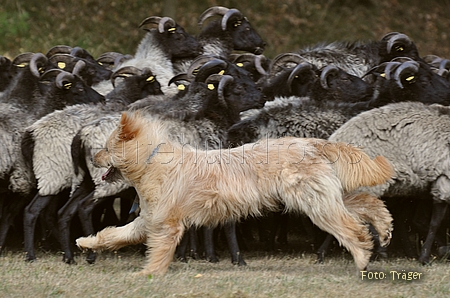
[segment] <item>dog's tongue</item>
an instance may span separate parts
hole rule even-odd
[[[113,168],[112,166],[108,168],[106,172],[102,175],[102,179],[103,181],[109,178],[108,177],[114,170],[114,166]]]

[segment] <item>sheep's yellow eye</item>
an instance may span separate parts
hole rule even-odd
[[[234,23],[234,27],[237,27],[241,25],[243,23],[240,21],[238,21]]]
[[[381,73],[380,76],[381,77],[385,78],[386,76],[386,74],[385,73]]]
[[[69,89],[71,88],[72,84],[71,82],[67,83],[66,83],[63,85],[64,89],[68,90]]]
[[[411,82],[415,77],[416,76],[411,76],[405,79],[405,80],[409,82]]]
[[[151,76],[147,78],[146,81],[149,82],[154,82],[155,81],[155,77],[153,76]]]
[[[217,74],[222,75],[225,73],[225,70],[222,70]]]
[[[167,32],[171,33],[175,33],[176,32],[176,28],[174,27],[167,30],[169,31]]]
[[[243,63],[236,63],[236,66],[241,67],[245,66],[244,65]]]
[[[62,62],[58,62],[57,64],[58,68],[63,69],[66,67],[66,63]]]
[[[404,51],[404,48],[401,46],[397,46],[396,49],[396,51],[400,52]]]
[[[208,84],[208,89],[210,90],[214,90],[215,88],[214,84]]]
[[[182,84],[181,84],[177,86],[177,89],[181,91],[185,90],[186,88],[186,86]]]
[[[27,65],[29,64],[26,63],[23,63],[16,65],[17,67],[22,68],[26,66]]]

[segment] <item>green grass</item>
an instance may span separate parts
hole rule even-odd
[[[414,261],[399,259],[371,263],[371,270],[385,272],[388,277],[383,280],[362,280],[361,274],[356,272],[353,261],[346,256],[337,256],[327,259],[324,264],[315,264],[315,254],[291,254],[276,256],[266,256],[256,253],[246,255],[248,266],[242,267],[233,266],[225,257],[220,263],[213,264],[202,261],[191,261],[187,263],[173,262],[166,276],[155,276],[151,278],[133,276],[144,263],[144,258],[139,253],[128,252],[110,253],[105,252],[100,255],[95,265],[87,265],[79,256],[77,265],[62,264],[60,255],[39,253],[37,262],[25,263],[21,253],[10,252],[1,258],[0,283],[0,291],[3,297],[445,297],[450,290],[450,267],[444,262],[435,262],[432,266],[424,267]],[[389,273],[393,270],[416,271],[422,273],[420,280],[411,281],[393,280]]]
[[[268,44],[265,53],[270,59],[282,52],[293,51],[302,47],[324,41],[347,40],[377,40],[388,32],[397,31],[407,34],[416,42],[422,55],[433,54],[450,58],[450,37],[448,31],[450,27],[450,1],[388,0],[381,1],[367,0],[324,0],[248,1],[223,0],[220,4],[229,7],[236,7],[244,13]],[[85,0],[76,1],[38,0],[34,1],[14,0],[4,0],[0,9],[0,55],[11,57],[26,51],[37,52],[45,52],[54,45],[61,44],[84,47],[95,56],[107,51],[115,51],[133,54],[144,33],[136,27],[145,18],[152,15],[164,16],[168,12],[173,13],[172,17],[194,35],[198,33],[197,21],[200,14],[210,6],[217,5],[217,1],[207,0],[172,0],[177,4],[164,7],[164,1],[131,0],[127,1]]]

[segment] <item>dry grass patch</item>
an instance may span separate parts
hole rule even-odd
[[[132,276],[134,272],[138,272],[145,259],[138,253],[101,253],[95,265],[85,264],[80,255],[78,259],[79,264],[70,266],[61,262],[61,256],[54,254],[43,254],[35,263],[24,263],[22,253],[10,252],[1,258],[0,283],[0,291],[4,297],[174,297],[349,297],[353,296],[418,297],[441,297],[450,291],[450,267],[444,262],[435,262],[431,267],[423,267],[415,261],[400,259],[371,263],[371,271],[385,272],[389,276],[384,280],[363,281],[356,271],[352,259],[346,256],[330,258],[323,264],[315,264],[315,254],[294,254],[286,256],[265,256],[254,254],[246,257],[248,267],[235,267],[225,257],[219,264],[212,264],[202,261],[191,261],[187,263],[173,262],[167,274],[162,277],[145,278]],[[412,281],[392,280],[389,272],[394,270],[416,271],[422,273],[421,280]]]

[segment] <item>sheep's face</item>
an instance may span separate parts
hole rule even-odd
[[[342,70],[340,70],[334,77],[329,80],[330,94],[334,97],[336,97],[332,99],[339,100],[350,102],[359,102],[369,100],[372,98],[373,90],[372,86],[360,78],[349,74]]]
[[[230,18],[227,24],[227,30],[229,31],[232,38],[233,39],[234,49],[237,50],[245,51],[256,54],[262,54],[264,50],[266,44],[261,37],[256,31],[250,24],[246,18],[240,19],[234,18]]]
[[[171,53],[172,57],[177,58],[182,58],[195,57],[201,54],[203,51],[201,46],[195,38],[189,34],[180,26],[176,25],[175,27],[169,28],[162,34],[164,39],[162,42],[165,44],[165,48]]]
[[[238,112],[240,112],[255,108],[261,108],[264,106],[265,100],[262,94],[261,89],[256,84],[251,77],[250,73],[244,69],[230,63],[225,72],[225,74],[231,75],[234,79],[234,83],[225,90],[225,96],[228,102],[232,102]]]

